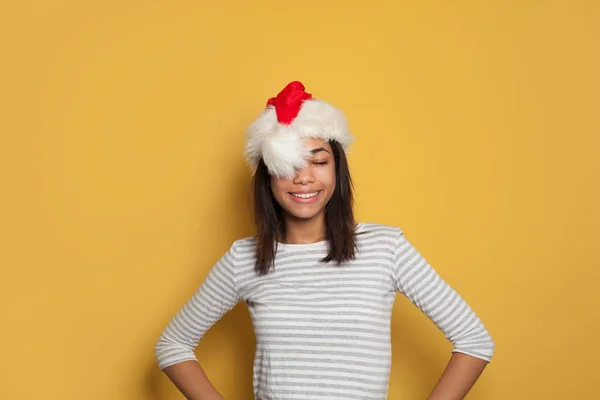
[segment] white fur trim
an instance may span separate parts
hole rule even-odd
[[[278,123],[275,108],[269,105],[262,114],[248,127],[245,149],[246,159],[253,172],[262,156],[270,174],[280,177],[293,177],[296,169],[304,167],[310,154],[301,139],[312,138],[320,138],[326,140],[336,139],[346,151],[355,139],[350,132],[344,114],[338,109],[323,100],[311,99],[304,101],[298,115],[289,126]]]

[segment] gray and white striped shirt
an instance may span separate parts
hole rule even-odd
[[[254,393],[256,400],[309,399],[313,400],[352,399],[386,399],[391,363],[390,319],[396,292],[403,294],[432,320],[454,346],[453,352],[459,352],[490,361],[494,350],[494,343],[481,321],[460,295],[436,273],[421,254],[412,246],[398,227],[372,223],[359,223],[357,229],[357,258],[341,266],[320,262],[328,250],[326,241],[309,244],[278,244],[274,270],[262,277],[254,272],[254,237],[249,237],[235,241],[227,253],[213,266],[202,285],[170,322],[162,334],[156,346],[156,355],[161,369],[180,362],[196,359],[194,351],[205,332],[240,301],[245,301],[250,311],[257,341],[254,365]]]

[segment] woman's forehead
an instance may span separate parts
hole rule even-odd
[[[310,151],[315,150],[313,149],[323,148],[330,152],[331,152],[331,147],[328,141],[324,139],[320,138],[305,138],[307,139],[303,139],[303,141],[307,149]]]

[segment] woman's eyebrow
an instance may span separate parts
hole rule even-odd
[[[311,150],[311,153],[314,154],[315,154],[321,151],[324,151],[331,154],[328,150],[322,147],[318,148],[316,148]]]

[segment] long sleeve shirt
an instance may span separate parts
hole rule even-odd
[[[257,342],[254,363],[254,397],[261,400],[304,399],[318,400],[349,399],[386,399],[391,365],[391,318],[392,308],[397,292],[405,296],[433,322],[453,345],[453,351],[490,361],[494,350],[494,343],[484,325],[466,302],[429,264],[426,260],[406,238],[399,227],[370,223],[359,223],[357,229],[357,251],[355,259],[341,265],[321,262],[328,252],[327,241],[308,244],[278,244],[274,269],[264,276],[255,272],[255,238],[249,237],[235,241],[228,251],[216,262],[199,288],[168,324],[156,346],[156,354],[160,368],[196,358],[194,352],[200,339],[220,318],[240,301],[244,301],[250,312]]]

